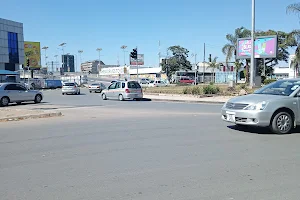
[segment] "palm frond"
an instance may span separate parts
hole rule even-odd
[[[299,14],[300,12],[300,3],[296,3],[289,5],[286,10],[286,11],[289,15],[289,13],[294,13]]]

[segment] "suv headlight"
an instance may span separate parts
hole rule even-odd
[[[269,102],[264,101],[256,104],[254,104],[250,105],[244,108],[244,110],[255,110],[259,111],[260,110],[264,110],[268,103]]]

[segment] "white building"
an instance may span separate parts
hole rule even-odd
[[[21,23],[12,21],[0,18],[0,82],[11,81],[18,81],[19,77],[18,72],[20,68],[20,65],[24,64],[24,45],[23,24]]]
[[[273,73],[277,79],[288,78],[293,78],[297,76],[294,68],[292,65],[292,61],[295,59],[295,55],[290,55],[289,57],[288,66],[284,67],[274,67],[274,69]]]

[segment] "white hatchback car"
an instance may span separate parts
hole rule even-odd
[[[128,99],[140,100],[143,98],[143,94],[142,89],[140,85],[137,81],[119,81],[112,83],[108,88],[102,91],[102,98],[103,100],[112,99],[118,99],[121,101]]]
[[[64,83],[62,87],[62,95],[69,94],[75,94],[80,95],[80,89],[78,85],[76,84],[78,83],[70,82],[66,82],[68,83]]]

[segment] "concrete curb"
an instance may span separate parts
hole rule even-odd
[[[192,103],[207,104],[212,104],[221,105],[225,103],[226,103],[226,101],[222,102],[210,101],[204,101],[198,100],[200,101],[192,100],[186,100],[170,99],[157,99],[153,98],[155,99],[150,98],[152,102],[153,101],[169,102],[175,102],[188,103]]]
[[[16,116],[0,118],[0,122],[14,121],[18,121],[28,119],[46,118],[53,117],[57,117],[62,116],[62,113],[60,112],[53,112],[49,113],[34,114],[30,115]]]

